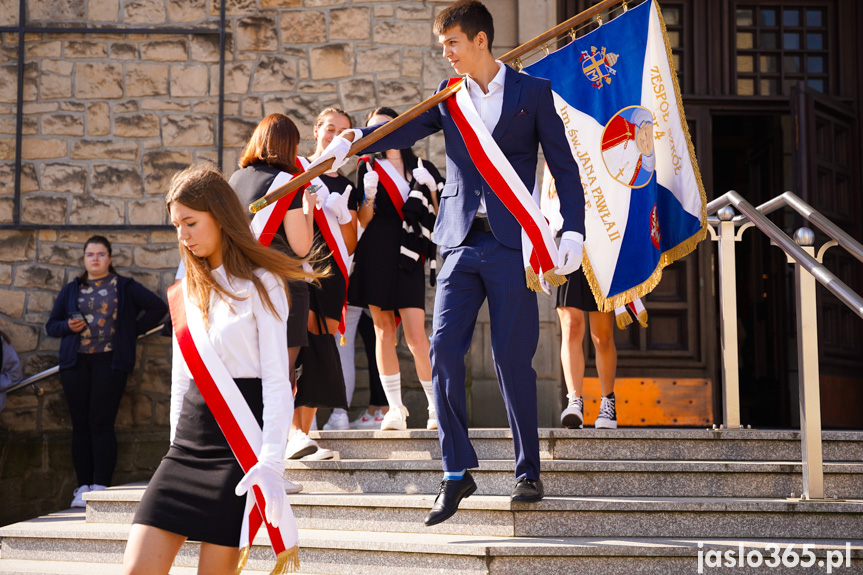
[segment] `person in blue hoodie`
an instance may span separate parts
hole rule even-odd
[[[110,242],[102,236],[92,236],[84,245],[84,273],[63,287],[56,300],[45,328],[49,336],[61,338],[59,364],[61,382],[72,420],[72,456],[79,487],[74,490],[71,507],[86,507],[82,497],[85,492],[103,489],[110,484],[117,458],[117,446],[114,424],[128,376],[135,364],[137,336],[159,325],[169,309],[160,297],[132,279],[118,275],[112,266],[112,250]]]

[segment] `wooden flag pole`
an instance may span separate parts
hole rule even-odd
[[[356,154],[448,98],[464,84],[459,82],[435,94],[352,144],[348,156]],[[594,6],[576,15],[557,26],[505,54],[500,59],[505,65],[510,63],[555,39],[562,34],[591,19],[598,14],[614,5],[619,4],[623,0],[603,0]],[[333,160],[329,159],[298,176],[248,206],[251,213],[256,213],[331,169]]]

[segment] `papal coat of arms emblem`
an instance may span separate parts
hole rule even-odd
[[[592,45],[590,54],[586,51],[582,51],[579,60],[582,64],[583,71],[586,77],[591,81],[592,85],[598,89],[603,88],[603,82],[610,84],[612,80],[611,76],[617,74],[613,67],[619,61],[619,55],[612,52],[607,52],[606,48],[602,46],[599,50]]]

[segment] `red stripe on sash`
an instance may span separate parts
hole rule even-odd
[[[403,207],[404,201],[398,187],[383,167],[376,161],[374,164],[374,170],[379,176],[380,181],[383,185],[391,201],[395,207],[402,221],[404,220]]]
[[[169,305],[175,336],[184,359],[202,396],[215,418],[237,460],[244,472],[248,472],[258,461],[257,457],[235,418],[229,406],[219,390],[200,354],[188,327],[182,286],[182,282],[178,281],[168,289]],[[256,532],[262,522],[266,525],[272,546],[277,556],[286,549],[279,530],[268,523],[263,522],[261,510],[265,509],[265,501],[259,487],[253,486],[256,506],[249,520],[249,545],[253,539]]]
[[[305,190],[309,186],[306,184],[277,201],[270,215],[267,219],[263,229],[258,239],[260,244],[266,247],[270,246],[279,228],[283,221],[296,194]],[[302,174],[304,170],[297,158],[296,164]]]
[[[314,209],[314,219],[322,235],[335,260],[338,267],[345,280],[345,295],[338,330],[343,336],[346,329],[347,288],[349,280],[349,274],[347,268],[346,263],[343,259],[333,232],[330,228],[329,223],[323,209]]]

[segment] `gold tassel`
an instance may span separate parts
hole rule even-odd
[[[297,544],[295,546],[280,553],[277,557],[276,565],[270,573],[270,575],[283,575],[287,573],[293,573],[298,572],[300,567],[299,554],[299,548]]]
[[[638,314],[637,319],[640,325],[645,328],[648,326],[647,320],[648,318],[647,310],[645,309]]]
[[[346,344],[346,338],[344,334],[342,334],[340,340],[340,346],[345,346]]]
[[[526,284],[529,289],[536,292],[541,292],[542,288],[538,277],[536,273],[530,265],[525,268],[526,280]]]
[[[616,314],[616,321],[617,327],[621,330],[625,330],[632,322],[631,317],[628,312],[625,312],[620,314]]]
[[[560,275],[556,273],[557,267],[544,273],[544,278],[549,285],[560,286],[567,282],[566,276]]]
[[[249,557],[250,551],[250,546],[246,546],[240,549],[240,556],[237,567],[235,571],[235,575],[240,575],[244,568],[246,564]]]

